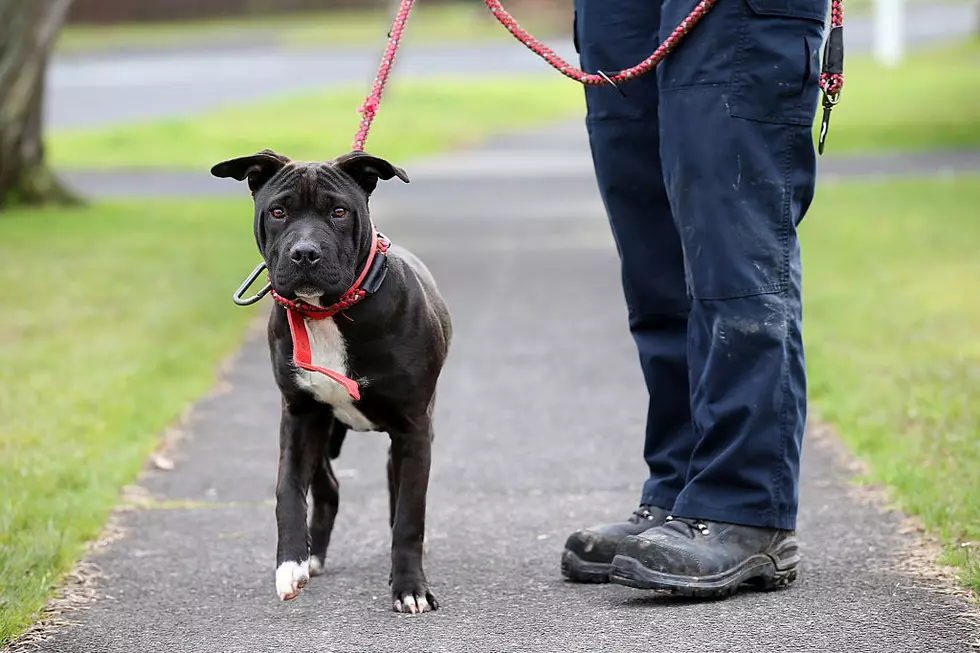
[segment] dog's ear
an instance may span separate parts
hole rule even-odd
[[[330,165],[344,172],[354,179],[365,191],[369,195],[374,191],[379,180],[388,180],[396,176],[404,182],[409,184],[409,179],[405,171],[383,159],[370,155],[362,151],[353,151],[331,161]]]
[[[253,155],[233,159],[216,164],[211,169],[211,174],[220,178],[233,178],[239,181],[248,180],[249,187],[253,195],[263,186],[280,170],[292,160],[271,150],[265,149]]]

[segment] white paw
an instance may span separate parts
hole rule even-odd
[[[324,563],[319,557],[315,556],[310,556],[308,563],[308,569],[310,577],[322,575],[324,572]]]
[[[309,561],[304,561],[300,563],[288,561],[281,564],[276,571],[276,588],[280,599],[284,601],[294,599],[309,580]]]

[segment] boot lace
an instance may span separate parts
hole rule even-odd
[[[655,519],[655,515],[650,512],[649,507],[645,505],[641,505],[638,509],[634,511],[628,521],[635,524],[640,523],[641,520],[651,520]]]
[[[677,522],[685,525],[689,528],[692,536],[696,532],[703,536],[706,536],[710,534],[710,530],[707,524],[699,520],[695,519],[681,517],[667,516],[666,518],[666,522]]]

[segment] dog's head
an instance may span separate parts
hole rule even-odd
[[[267,265],[273,287],[280,295],[292,299],[298,298],[313,303],[336,301],[353,283],[370,251],[372,229],[367,201],[379,181],[397,177],[405,182],[409,181],[405,172],[384,160],[359,151],[351,152],[328,162],[295,162],[269,149],[256,154],[221,162],[212,167],[211,173],[217,177],[247,180],[255,204],[254,231],[259,250]]]

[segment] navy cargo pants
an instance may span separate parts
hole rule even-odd
[[[813,200],[816,157],[811,132],[818,101],[819,54],[827,8],[827,0],[721,0],[652,74],[624,84],[625,98],[609,86],[586,88],[587,124],[597,178],[622,263],[622,278],[629,318],[650,398],[644,454],[650,470],[640,502],[667,509],[677,516],[771,528],[794,529],[798,503],[799,464],[806,413],[806,380],[802,339],[801,268],[797,228]],[[586,72],[615,72],[643,61],[689,12],[697,0],[576,0],[576,45]]]

